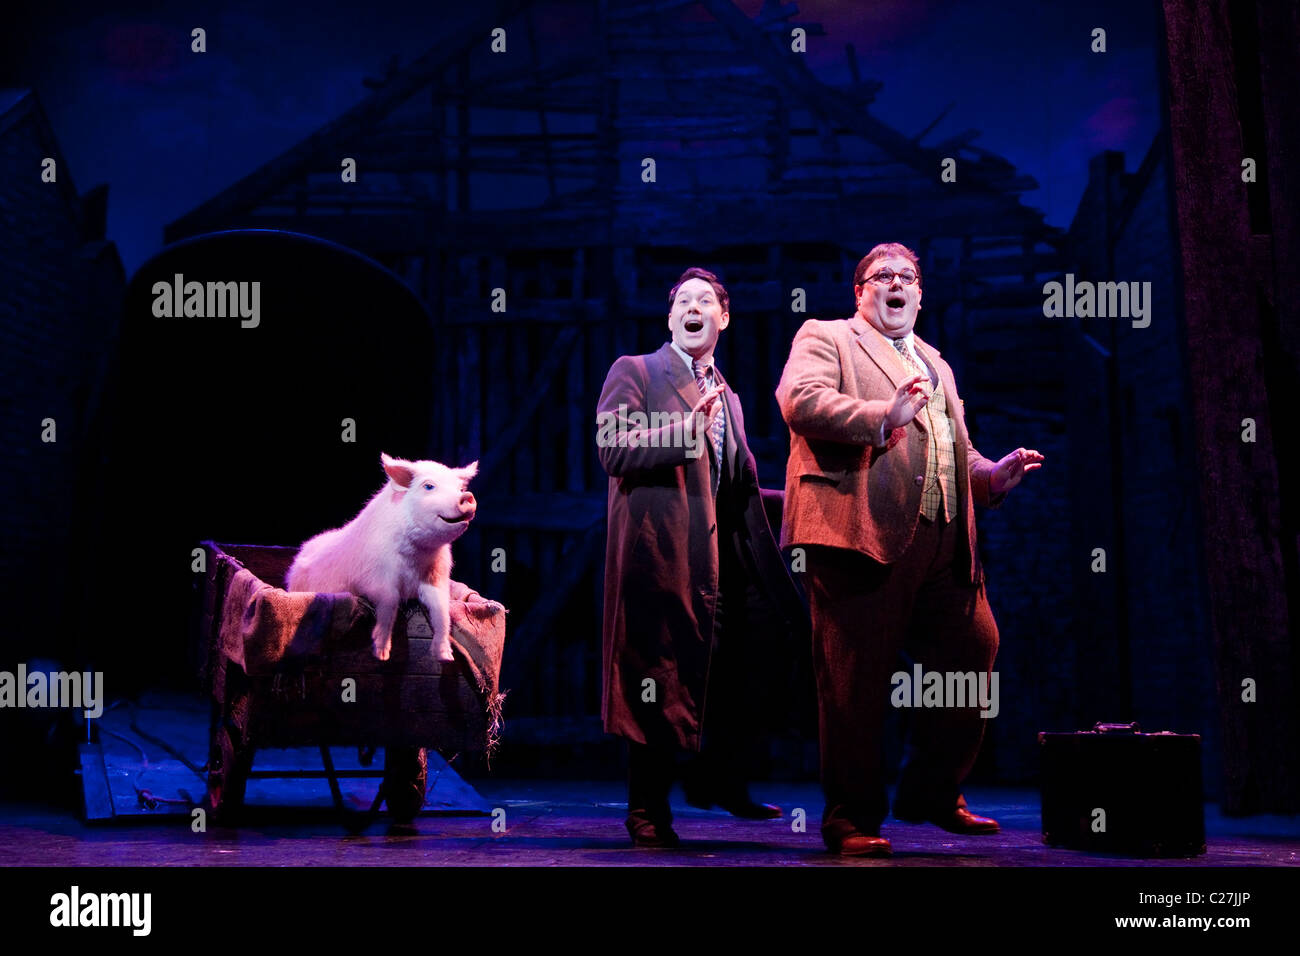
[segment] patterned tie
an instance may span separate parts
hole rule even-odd
[[[891,341],[908,369],[923,376],[933,387],[931,398],[922,413],[928,422],[929,444],[927,452],[927,463],[922,492],[921,511],[929,519],[936,520],[941,513],[945,520],[951,520],[956,512],[956,476],[954,442],[947,411],[947,399],[941,382],[936,385],[927,370],[908,348],[905,338],[896,338]]]
[[[906,365],[916,373],[924,375],[927,382],[933,383],[930,378],[929,372],[919,364],[908,348],[905,338],[900,337],[891,340],[894,347],[899,353]]]
[[[713,489],[716,494],[720,475],[725,425],[723,414],[718,414],[713,418],[710,430],[710,437],[713,448],[715,468],[713,478]],[[713,384],[713,369],[711,365],[693,361],[692,366],[696,381],[701,393],[705,393]]]

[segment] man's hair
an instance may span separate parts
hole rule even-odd
[[[854,278],[854,286],[855,292],[866,281],[871,263],[878,259],[896,257],[906,258],[911,264],[918,278],[918,285],[921,280],[921,271],[917,254],[909,248],[899,243],[883,243],[875,246],[862,258],[855,269]]]
[[[682,284],[691,279],[702,279],[710,284],[718,298],[720,306],[723,312],[729,312],[729,295],[721,282],[715,274],[701,267],[691,267],[686,269],[671,290],[669,295],[670,309]]]

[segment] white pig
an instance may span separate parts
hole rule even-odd
[[[391,652],[392,634],[400,604],[414,597],[427,609],[434,634],[433,651],[436,660],[453,661],[450,639],[450,598],[451,544],[465,532],[476,511],[476,500],[466,487],[477,472],[477,461],[457,470],[433,461],[409,461],[381,455],[382,466],[390,480],[351,522],[338,529],[323,532],[304,543],[288,572],[287,587],[290,591],[338,592],[347,591],[366,597],[375,607],[376,621],[372,634],[373,654],[380,660],[387,660]]]

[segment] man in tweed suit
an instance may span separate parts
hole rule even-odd
[[[874,247],[858,264],[853,281],[858,313],[846,320],[806,322],[796,336],[776,396],[791,434],[781,546],[805,549],[819,707],[822,781],[826,802],[821,831],[828,848],[845,855],[888,855],[890,846],[879,830],[888,809],[883,762],[883,727],[899,652],[905,650],[928,672],[990,674],[998,642],[977,553],[973,503],[994,507],[1044,456],[1021,447],[996,463],[984,458],[971,445],[951,369],[936,350],[912,333],[921,300],[920,268],[915,252],[892,242]],[[959,835],[998,832],[998,823],[968,811],[959,788],[975,761],[983,731],[979,705],[917,709],[893,810],[896,818],[911,822],[929,821]]]

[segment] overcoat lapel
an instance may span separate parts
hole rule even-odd
[[[724,435],[724,450],[727,466],[732,468],[732,475],[738,474],[740,450],[744,443],[737,395],[732,391],[715,364],[714,369],[715,380],[724,387],[723,396],[726,412],[726,425]],[[688,413],[701,398],[697,382],[672,348],[671,343],[667,343],[654,355],[661,363],[664,374],[681,399]]]
[[[733,477],[739,475],[739,466],[741,458],[741,449],[745,446],[745,442],[739,409],[739,397],[729,386],[715,366],[714,371],[716,380],[724,386],[723,396],[726,412],[726,425],[724,437],[724,451],[728,468]]]
[[[689,412],[699,400],[700,396],[698,385],[688,369],[673,349],[671,343],[665,343],[655,354],[655,358],[659,361],[663,372],[672,388],[676,391],[685,406],[685,410]]]

